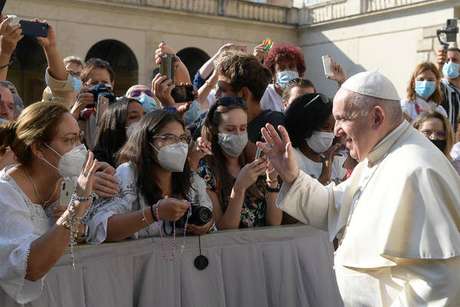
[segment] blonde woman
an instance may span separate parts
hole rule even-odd
[[[429,62],[425,62],[417,65],[411,76],[407,89],[407,95],[406,99],[401,100],[401,107],[407,119],[412,121],[421,113],[434,110],[446,117],[448,116],[445,110],[441,105],[442,101],[442,95],[440,87],[441,75],[440,73],[434,64]]]

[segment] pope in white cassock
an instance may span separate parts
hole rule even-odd
[[[350,178],[341,184],[324,186],[299,170],[292,149],[286,130],[279,126],[280,135],[269,125],[261,130],[266,143],[258,143],[282,178],[284,183],[278,198],[278,206],[301,222],[329,231],[330,239],[339,238],[339,246],[335,254],[335,271],[340,292],[345,306],[460,306],[460,178],[451,164],[429,140],[414,129],[403,118],[396,89],[388,79],[378,72],[364,72],[353,76],[344,83],[334,98],[333,109],[336,136],[343,138],[352,157],[360,161]]]

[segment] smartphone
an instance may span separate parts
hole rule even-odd
[[[195,100],[195,92],[193,86],[194,85],[182,85],[180,86],[175,86],[172,91],[171,95],[176,103],[185,102],[189,102]]]
[[[255,156],[255,160],[259,159],[261,156],[263,152],[258,146],[256,152]]]
[[[19,23],[21,27],[23,35],[31,37],[47,37],[48,35],[48,28],[49,28],[48,24],[32,21],[25,20],[21,20]]]
[[[76,186],[74,182],[70,180],[63,180],[61,184],[60,191],[59,201],[59,205],[63,207],[67,207],[69,205],[71,198],[72,195],[76,189]]]
[[[0,14],[4,13],[3,12],[4,6],[5,8],[6,0],[0,0]]]
[[[161,61],[159,74],[167,76],[168,78],[169,79],[174,81],[174,67],[173,67],[175,56],[172,54],[166,54],[162,57]]]
[[[332,76],[332,58],[328,55],[324,55],[323,57],[322,55],[322,60],[324,72],[326,77]]]

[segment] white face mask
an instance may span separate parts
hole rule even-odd
[[[225,154],[231,157],[239,157],[248,143],[248,135],[246,131],[245,133],[241,134],[236,134],[218,133],[218,143],[221,147]]]
[[[46,163],[56,169],[62,177],[67,178],[71,178],[79,176],[82,170],[87,157],[88,152],[86,148],[83,144],[78,145],[68,152],[63,155],[61,155],[53,149],[53,148],[46,144],[46,146],[59,156],[60,160],[57,168],[47,161],[48,160],[43,159]]]
[[[158,162],[162,168],[172,172],[183,172],[188,153],[188,144],[182,143],[178,143],[164,146],[158,150],[152,143],[152,146],[158,151],[157,158]]]
[[[306,139],[307,144],[314,152],[318,153],[322,153],[326,151],[331,147],[334,139],[334,133],[330,132],[314,131],[311,137]]]

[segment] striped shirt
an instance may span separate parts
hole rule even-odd
[[[456,87],[452,84],[447,81],[444,78],[441,82],[441,89],[443,93],[444,98],[442,104],[442,105],[448,114],[448,118],[455,132],[457,131],[457,123],[459,122],[460,100],[460,89]]]

